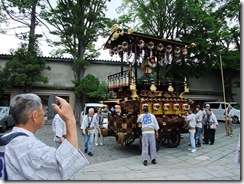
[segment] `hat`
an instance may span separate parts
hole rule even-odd
[[[206,107],[210,107],[210,104],[206,104]]]

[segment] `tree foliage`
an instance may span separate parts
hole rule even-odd
[[[36,28],[37,26],[41,26],[43,23],[41,19],[39,17],[37,9],[41,6],[41,4],[42,0],[27,0],[23,1],[15,0],[1,0],[1,5],[3,9],[3,10],[8,16],[5,18],[9,18],[17,23],[15,28],[13,29],[17,29],[21,30],[20,32],[16,33],[16,36],[20,39],[27,42],[29,47],[32,48],[37,40],[36,38],[43,36],[40,34],[36,34]]]
[[[82,96],[86,99],[88,98],[93,99],[97,101],[103,99],[105,99],[108,88],[107,84],[103,81],[100,83],[99,79],[92,75],[93,74],[89,74],[83,78],[80,82],[81,83],[75,83],[75,92],[77,96]]]
[[[183,60],[170,66],[163,66],[160,72],[161,76],[170,77],[174,74],[177,80],[181,80],[185,77],[199,77],[220,68],[220,55],[222,55],[225,72],[226,84],[231,80],[227,80],[239,75],[240,61],[240,2],[236,0],[219,0],[215,1],[209,0],[167,0],[163,1],[159,0],[124,0],[123,4],[120,8],[128,11],[134,18],[137,22],[137,26],[134,30],[148,34],[169,39],[173,39],[177,38],[184,42],[192,43],[196,43],[197,46],[188,50],[187,60]]]
[[[107,0],[57,0],[55,5],[50,4],[49,2],[48,6],[42,7],[41,17],[49,23],[53,29],[50,33],[58,39],[52,40],[48,40],[49,44],[56,48],[56,52],[54,52],[55,55],[61,56],[65,53],[71,55],[74,60],[73,64],[71,64],[72,69],[74,73],[75,84],[79,84],[81,80],[84,76],[85,71],[88,64],[87,59],[92,59],[97,57],[98,53],[93,42],[97,42],[98,36],[104,35],[104,30],[108,30],[107,28],[112,26],[113,22],[109,19],[105,17],[105,12],[107,8],[106,4]],[[81,112],[82,103],[85,99],[81,97],[75,101],[75,114],[76,116]]]
[[[89,58],[94,58],[98,56],[97,52],[94,48],[94,43],[97,39],[99,35],[102,35],[104,30],[110,22],[105,18],[106,4],[106,0],[58,0],[56,6],[53,7],[53,5],[49,3],[49,6],[44,6],[41,14],[42,18],[46,20],[53,28],[51,33],[61,39],[53,40],[48,40],[50,44],[58,48],[54,54],[60,56],[64,54],[70,54],[76,62],[76,59],[85,60]],[[74,62],[72,68],[75,74],[75,79],[79,82],[82,78],[84,74],[86,65],[80,63]]]
[[[39,57],[41,55],[41,51],[39,49],[37,39],[42,35],[36,34],[36,27],[42,23],[42,22],[39,18],[37,11],[38,6],[41,6],[41,0],[27,0],[23,1],[15,0],[1,0],[1,4],[4,11],[11,19],[19,24],[21,28],[27,28],[27,32],[22,32],[16,36],[24,41],[28,41],[25,43],[21,43],[21,46],[17,50],[12,52],[13,59],[7,62],[5,68],[3,68],[3,75],[7,78],[8,82],[11,86],[21,86],[24,88],[24,92],[30,92],[32,88],[34,83],[43,82],[44,84],[48,82],[48,78],[41,74],[43,70],[48,69],[50,70],[50,67],[47,67],[45,61]]]
[[[39,82],[41,82],[45,84],[48,83],[48,78],[42,75],[42,71],[46,69],[50,70],[50,67],[46,66],[46,61],[41,58],[37,56],[37,53],[33,54],[36,49],[32,47],[31,51],[27,50],[29,49],[27,44],[21,44],[21,47],[16,50],[13,54],[13,58],[9,61],[7,61],[5,66],[3,69],[4,76],[8,78],[7,79],[11,86],[23,87],[24,88],[24,92],[30,92],[34,83]]]

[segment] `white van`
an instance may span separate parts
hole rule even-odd
[[[107,105],[98,103],[86,103],[82,112],[81,111],[80,120],[80,124],[82,124],[83,118],[84,116],[88,114],[88,110],[91,108],[94,108],[94,113],[96,113],[98,108],[101,107],[103,112],[104,114],[105,112],[105,117],[103,123],[103,127],[107,129],[108,127],[108,119],[107,112],[104,111],[104,110]]]
[[[230,103],[234,109],[234,114],[233,123],[240,123],[240,108],[239,104],[235,102],[205,102],[203,106],[203,110],[204,109],[206,108],[206,104],[209,104],[210,106],[211,111],[215,114],[218,121],[225,121],[225,117],[224,113],[226,107],[227,109],[228,103]],[[226,103],[226,106],[225,105]]]

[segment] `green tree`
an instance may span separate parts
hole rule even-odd
[[[0,98],[3,96],[6,89],[6,88],[10,87],[10,85],[8,81],[8,76],[6,76],[4,71],[2,67],[0,67],[0,87],[1,85],[0,90]]]
[[[37,41],[37,38],[41,36],[40,34],[36,34],[36,28],[38,25],[42,25],[43,22],[39,18],[37,10],[38,6],[40,6],[42,1],[40,0],[27,0],[23,1],[15,0],[1,0],[1,8],[2,6],[4,12],[8,15],[6,18],[9,18],[17,23],[16,25],[19,26],[16,28],[21,28],[21,30],[27,30],[16,33],[16,36],[20,39],[27,42],[29,47],[28,50],[31,51],[30,49],[32,49]],[[22,28],[27,28],[25,29]]]
[[[215,1],[207,0],[174,0],[170,1],[152,0],[124,0],[121,9],[128,10],[136,21],[138,22],[134,30],[160,37],[171,39],[175,39],[177,38],[184,42],[196,43],[197,47],[188,49],[187,61],[182,58],[182,62],[175,62],[171,65],[164,65],[160,71],[161,76],[165,78],[174,76],[177,80],[182,80],[184,76],[197,78],[217,68],[219,69],[219,55],[222,54],[225,68],[232,68],[232,72],[224,76],[229,79],[238,74],[240,59],[240,53],[238,52],[240,43],[240,2],[236,0],[219,0]],[[229,97],[231,96],[231,91],[228,91]],[[231,80],[226,80],[227,83]]]
[[[99,79],[92,75],[93,74],[89,74],[83,78],[79,83],[75,83],[75,92],[77,96],[81,97],[82,96],[84,98],[84,102],[88,100],[94,101],[98,101],[106,98],[106,94],[108,90],[108,88],[107,84],[103,81],[100,83]]]
[[[12,60],[7,62],[5,68],[3,69],[4,73],[8,78],[12,86],[23,86],[24,92],[30,92],[35,82],[39,82],[48,83],[48,78],[41,75],[42,71],[46,69],[51,69],[45,65],[45,61],[39,57],[41,55],[41,51],[39,49],[37,39],[42,35],[36,34],[36,27],[42,23],[38,16],[37,7],[40,6],[41,0],[27,0],[23,1],[13,0],[1,0],[1,4],[4,11],[11,19],[19,24],[21,28],[27,28],[27,31],[17,34],[17,37],[24,41],[28,43],[21,43],[21,45],[16,51],[12,51],[13,56]]]
[[[215,53],[222,56],[224,73],[225,91],[227,101],[233,101],[232,88],[235,87],[236,83],[240,83],[240,81],[234,81],[233,78],[240,77],[240,10],[241,12],[240,5],[240,1],[234,0],[229,0],[222,4],[214,14],[220,25],[222,25],[219,31],[220,38],[217,43],[219,44],[219,50]],[[215,68],[220,68],[220,62],[216,62]]]
[[[98,57],[98,52],[94,48],[94,42],[96,42],[99,35],[104,35],[104,29],[112,26],[113,22],[106,18],[105,17],[105,12],[107,9],[106,4],[107,0],[58,0],[55,8],[49,2],[49,6],[43,7],[42,18],[46,20],[54,29],[50,33],[61,39],[53,40],[49,40],[50,44],[57,48],[61,48],[56,50],[55,54],[60,56],[65,53],[71,55],[74,60],[73,64],[71,66],[74,72],[75,83],[79,84],[81,80],[84,76],[85,69],[88,64],[87,59],[92,59]],[[82,99],[76,100],[75,116],[79,115],[81,110]]]
[[[34,54],[32,53],[36,50],[35,48],[31,48],[26,44],[21,44],[21,47],[16,50],[13,54],[13,58],[9,61],[7,61],[5,66],[3,70],[3,74],[8,80],[11,86],[23,87],[23,91],[26,92],[31,92],[34,83],[39,82],[41,82],[45,84],[48,83],[48,78],[44,76],[42,76],[42,71],[46,69],[50,70],[50,67],[46,66],[46,61]]]

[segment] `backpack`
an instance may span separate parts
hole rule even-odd
[[[10,135],[0,137],[0,180],[8,180],[8,176],[6,170],[4,157],[5,151],[4,153],[5,149],[5,146],[12,140],[16,137],[19,136],[28,136],[28,135],[22,132],[16,132],[9,134]]]

